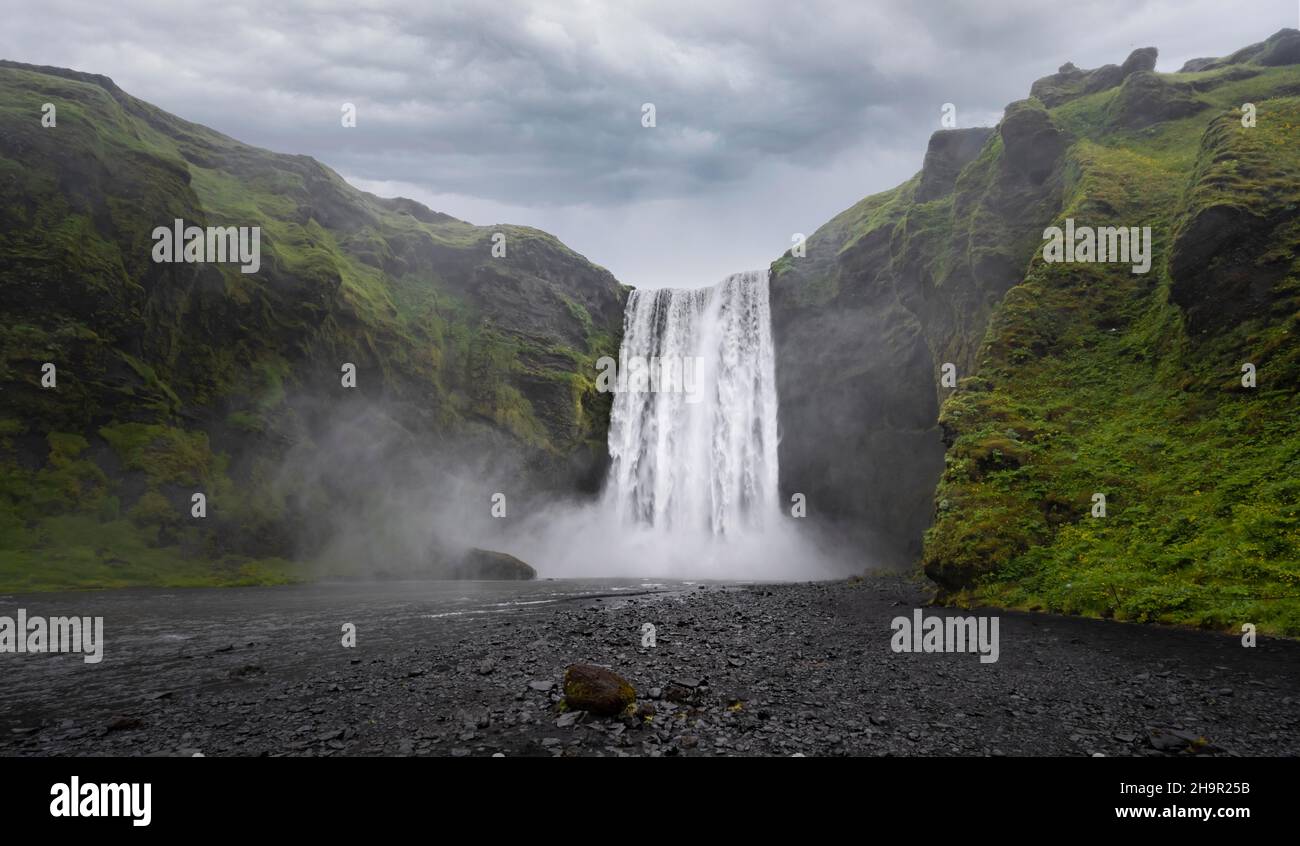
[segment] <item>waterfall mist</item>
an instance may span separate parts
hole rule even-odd
[[[818,579],[842,575],[850,569],[824,552],[789,513],[778,492],[777,404],[766,270],[734,274],[710,289],[633,290],[628,300],[618,366],[620,379],[609,426],[610,475],[597,503],[551,507],[527,520],[503,547],[531,563],[546,577],[617,576],[730,579]]]

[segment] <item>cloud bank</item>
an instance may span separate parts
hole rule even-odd
[[[958,126],[991,125],[1007,102],[1026,96],[1030,82],[1069,60],[1085,67],[1120,61],[1136,46],[1159,46],[1161,70],[1176,70],[1188,57],[1224,54],[1300,21],[1291,0],[1225,4],[1217,0],[1101,0],[1062,7],[1021,0],[986,3],[930,2],[684,2],[669,0],[609,4],[508,0],[489,3],[352,0],[173,2],[55,0],[6,10],[0,56],[106,74],[128,91],[179,115],[262,147],[315,156],[367,191],[405,195],[477,224],[520,223],[551,231],[629,284],[694,286],[714,283],[730,272],[761,267],[789,247],[792,233],[807,233],[862,197],[903,181],[918,169],[944,102],[957,105]],[[342,103],[357,105],[357,127],[340,127]],[[641,126],[642,103],[656,104],[656,127]]]

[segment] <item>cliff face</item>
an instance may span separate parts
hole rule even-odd
[[[808,240],[806,257],[787,255],[773,265],[773,323],[782,432],[782,490],[807,494],[811,512],[860,537],[876,556],[895,563],[915,559],[931,515],[934,486],[942,467],[943,447],[937,422],[939,403],[947,392],[938,386],[943,364],[953,364],[958,375],[970,374],[989,313],[1014,284],[1060,202],[1063,135],[1041,104],[1031,100],[1012,104],[998,129],[941,130],[932,137],[922,173],[901,187],[866,199],[818,230]]]
[[[1013,104],[974,157],[967,158],[980,130],[936,134],[919,177],[844,212],[809,239],[807,258],[786,255],[774,264],[773,303],[781,400],[783,487],[808,492],[811,506],[887,540],[896,557],[920,559],[947,599],[1219,626],[1245,621],[1293,633],[1300,630],[1300,605],[1294,597],[1300,559],[1300,425],[1297,421],[1300,193],[1300,32],[1285,30],[1226,59],[1199,60],[1176,74],[1154,74],[1155,50],[1137,50],[1124,64],[1085,72],[1070,65],[1034,84],[1031,99]],[[1046,263],[1041,256],[1046,228],[1069,218],[1081,226],[1150,227],[1154,254],[1149,273],[1133,273],[1130,263]],[[943,362],[955,364],[959,387],[948,390],[938,380]],[[1092,517],[1096,493],[1106,496],[1106,517]],[[1255,388],[1242,385],[1246,363],[1258,377]]]
[[[616,352],[626,290],[610,275],[541,231],[514,226],[476,227],[404,199],[386,200],[358,191],[313,159],[261,150],[176,118],[124,93],[106,77],[0,62],[0,396],[0,583],[27,586],[274,578],[264,560],[301,551],[294,499],[353,495],[342,478],[295,491],[278,478],[284,454],[322,449],[341,421],[382,413],[383,423],[412,447],[492,456],[520,468],[521,479],[558,490],[592,489],[601,479],[609,401],[595,391],[595,357]],[[261,268],[244,274],[237,263],[155,263],[151,232],[180,218],[187,225],[260,227]],[[207,491],[210,517],[189,520],[191,492]],[[56,365],[56,388],[41,386],[45,363]],[[356,388],[344,388],[342,367],[355,364]],[[55,126],[42,126],[44,103],[56,105]],[[494,233],[504,234],[505,257],[492,257]],[[168,569],[177,558],[194,564],[180,576]]]

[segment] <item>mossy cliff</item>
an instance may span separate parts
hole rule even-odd
[[[861,202],[812,235],[805,259],[786,255],[773,265],[773,308],[781,399],[783,488],[809,494],[809,507],[871,530],[863,558],[882,551],[921,564],[949,602],[979,602],[1114,617],[1300,634],[1300,220],[1300,32],[1287,30],[1224,59],[1195,60],[1178,73],[1154,73],[1155,49],[1138,50],[1124,64],[1085,72],[1070,65],[1034,84],[1031,98],[1011,105],[997,129],[937,132],[922,173],[904,185]],[[1045,263],[1044,229],[1068,219],[1087,226],[1152,227],[1151,271],[1136,275],[1128,264]],[[945,389],[939,375],[943,362],[955,364],[959,386]],[[1106,516],[1093,517],[1094,494],[1105,495]],[[1255,366],[1256,387],[1243,386],[1245,364]]]
[[[126,94],[105,77],[0,61],[0,574],[0,590],[94,585],[259,582],[294,576],[289,560],[303,551],[293,503],[323,492],[294,490],[279,476],[284,453],[313,449],[338,419],[377,407],[417,445],[512,457],[521,469],[518,485],[567,490],[594,488],[601,476],[609,401],[595,390],[595,357],[616,352],[626,291],[613,277],[544,232],[515,226],[476,227],[404,199],[382,199],[355,189],[309,157],[271,153],[174,117]],[[151,232],[179,218],[188,225],[261,227],[261,267],[248,275],[235,263],[156,263]],[[191,494],[208,496],[208,518],[191,519]],[[356,365],[356,388],[342,387],[343,364]],[[56,388],[41,386],[44,364],[56,365]],[[46,102],[56,106],[55,126],[41,125]],[[493,257],[494,233],[504,234],[505,257]]]

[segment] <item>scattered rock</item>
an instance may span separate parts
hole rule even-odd
[[[1159,751],[1174,752],[1190,748],[1198,748],[1206,745],[1205,739],[1182,730],[1170,728],[1153,727],[1147,729],[1147,738],[1152,748]]]

